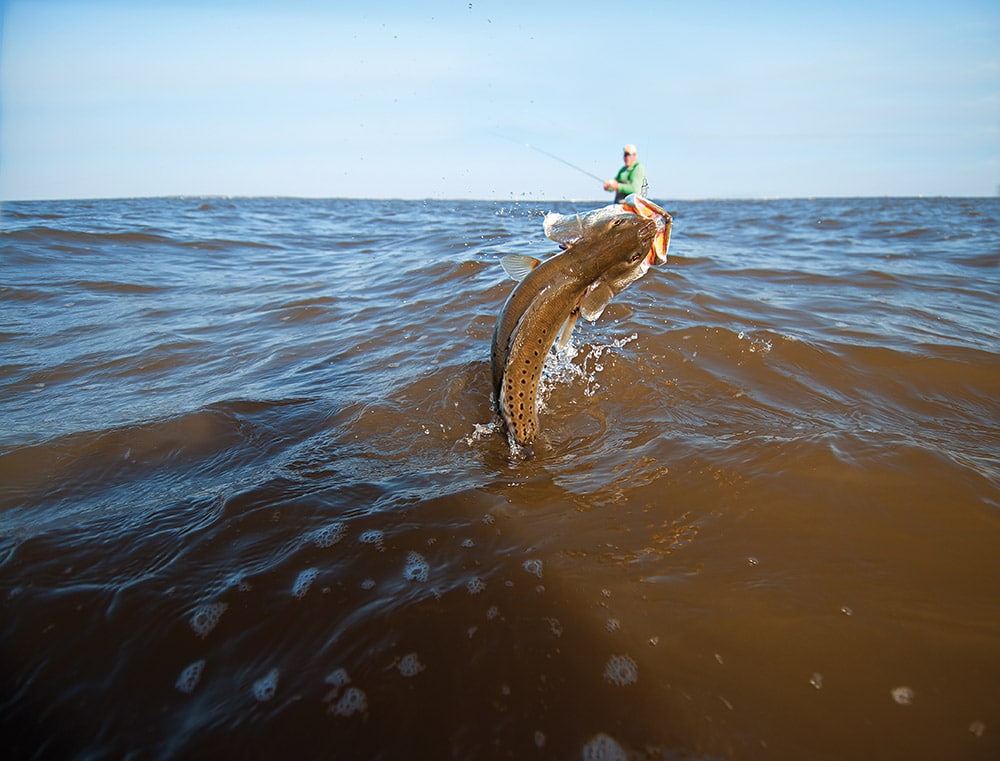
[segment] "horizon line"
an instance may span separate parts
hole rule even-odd
[[[598,203],[611,204],[614,200],[606,198],[534,198],[530,197],[514,198],[422,197],[382,196],[326,196],[281,194],[177,193],[144,195],[13,198],[0,199],[0,204],[15,203],[75,202],[88,201],[122,201],[180,199],[200,199],[249,200],[272,199],[279,200],[356,201],[432,202],[506,203]],[[671,201],[690,202],[713,201],[772,201],[817,200],[882,199],[970,199],[983,200],[1000,197],[1000,191],[995,195],[931,194],[897,195],[892,194],[848,195],[824,195],[820,194],[763,196],[712,196],[670,197]]]

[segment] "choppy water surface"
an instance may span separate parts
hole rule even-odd
[[[1000,757],[1000,310],[1000,200],[883,199],[664,203],[676,216],[670,261],[624,291],[598,322],[577,328],[574,357],[551,365],[537,457],[519,460],[492,423],[488,358],[493,323],[511,287],[497,261],[505,252],[548,255],[541,214],[589,210],[598,204],[184,199],[5,204],[0,225],[0,738],[8,758],[173,758],[994,759]]]

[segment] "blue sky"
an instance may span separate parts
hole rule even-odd
[[[537,151],[537,147],[600,177],[614,176],[626,141],[637,144],[654,199],[911,195],[996,195],[1000,186],[1000,4],[996,0],[936,2],[716,2],[550,3],[509,0],[458,2],[347,2],[200,0],[6,0],[0,63],[0,200],[177,195],[269,195],[339,197],[529,199],[598,199],[607,197],[596,180]]]

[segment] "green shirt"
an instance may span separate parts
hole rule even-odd
[[[619,186],[615,196],[615,203],[621,202],[624,198],[633,193],[645,196],[647,182],[645,169],[637,160],[630,169],[624,166],[620,169],[616,177]]]

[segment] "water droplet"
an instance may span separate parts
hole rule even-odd
[[[412,551],[407,554],[406,565],[404,569],[404,578],[410,581],[426,582],[429,574],[429,566],[426,560],[418,553]]]
[[[190,626],[200,638],[205,638],[216,626],[220,618],[227,608],[229,604],[220,602],[218,603],[211,603],[200,606],[194,611],[190,620]]]
[[[302,599],[308,591],[311,585],[319,573],[318,569],[312,568],[308,568],[299,573],[293,585],[292,592],[293,596],[298,599]]]
[[[191,694],[194,690],[201,679],[206,661],[204,660],[199,660],[187,666],[180,674],[175,684],[176,689],[185,694]]]
[[[338,668],[325,677],[325,683],[332,685],[335,689],[339,690],[339,688],[349,684],[351,680],[345,668]]]
[[[279,674],[279,669],[273,668],[265,676],[258,680],[253,684],[252,691],[254,696],[258,701],[263,702],[271,700],[275,694],[278,682]]]
[[[543,574],[543,561],[536,559],[527,559],[522,565],[525,571],[539,578],[541,578]]]
[[[613,655],[609,660],[604,669],[604,676],[607,681],[618,686],[624,686],[636,683],[638,678],[637,664],[632,658],[626,655]]]
[[[337,703],[328,710],[339,716],[348,717],[357,713],[361,713],[367,711],[367,697],[365,692],[356,687],[348,687],[340,697]]]
[[[583,747],[582,756],[583,761],[627,761],[627,755],[625,750],[614,738],[604,733],[600,733],[595,736]]]
[[[812,675],[810,679],[810,683],[814,688],[818,690],[822,688],[823,684],[823,676],[817,672]]]
[[[316,546],[322,548],[326,548],[334,545],[338,543],[344,538],[346,531],[345,525],[341,522],[336,522],[319,529],[313,534],[313,541]]]
[[[900,705],[911,705],[916,694],[912,688],[905,686],[901,686],[893,689],[891,692],[892,697],[895,702]]]
[[[384,535],[382,531],[378,530],[367,530],[360,535],[358,539],[361,543],[375,545],[379,551],[384,551]]]
[[[413,677],[425,670],[425,666],[420,662],[416,653],[410,653],[402,657],[396,666],[403,677]]]

